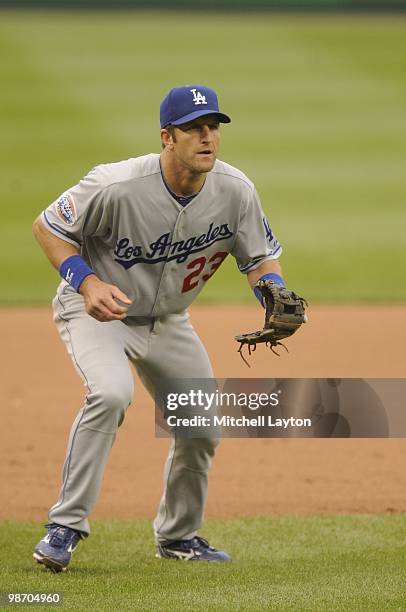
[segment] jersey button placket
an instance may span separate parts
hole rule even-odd
[[[166,301],[167,303],[168,297],[166,283],[166,278],[168,274],[178,274],[178,268],[176,264],[176,260],[171,261],[165,261],[157,293],[156,300],[154,305],[153,312],[154,312],[158,306],[160,309],[164,308]],[[177,232],[182,232],[185,224],[183,220],[184,210],[181,210],[177,218],[174,228],[173,228],[171,244],[182,239],[182,234]],[[167,256],[169,259],[171,252],[170,247]]]

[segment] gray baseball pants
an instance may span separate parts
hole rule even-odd
[[[77,370],[84,382],[87,391],[84,405],[74,422],[70,433],[66,457],[63,468],[63,482],[58,501],[49,511],[49,521],[81,531],[86,535],[90,532],[88,517],[97,500],[106,463],[118,428],[122,423],[133,395],[133,380],[129,361],[134,365],[142,381],[152,396],[163,378],[212,378],[213,374],[207,353],[191,324],[187,312],[150,319],[134,317],[123,321],[99,322],[86,313],[83,298],[67,285],[61,284],[53,304],[56,325]],[[176,438],[172,442],[164,470],[164,491],[154,523],[156,541],[162,543],[194,537],[202,522],[207,492],[208,470],[219,439],[211,438]]]

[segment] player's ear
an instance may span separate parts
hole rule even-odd
[[[164,148],[168,147],[171,148],[173,147],[174,138],[170,130],[163,128],[160,133],[161,133],[161,141]]]

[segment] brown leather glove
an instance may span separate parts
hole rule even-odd
[[[243,346],[247,344],[249,354],[256,349],[257,344],[264,343],[269,346],[274,353],[278,355],[273,347],[280,345],[288,349],[279,341],[290,336],[298,330],[301,325],[307,321],[305,310],[307,305],[307,301],[292,291],[278,285],[271,280],[258,280],[254,288],[259,289],[262,295],[262,302],[265,307],[265,320],[263,329],[248,333],[238,335],[234,338],[240,343],[239,351],[243,360],[249,365],[242,352]]]

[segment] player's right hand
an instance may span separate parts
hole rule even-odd
[[[90,275],[84,279],[79,291],[83,296],[85,300],[85,304],[86,312],[100,322],[106,322],[116,320],[121,320],[127,317],[128,307],[119,304],[116,300],[118,300],[123,304],[131,305],[132,301],[116,286],[101,281],[96,275]]]

